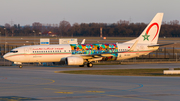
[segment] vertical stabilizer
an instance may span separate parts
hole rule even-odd
[[[138,41],[138,43],[148,44],[152,44],[153,45],[157,44],[158,39],[160,30],[163,17],[163,13],[157,13],[153,19],[141,34],[139,37],[133,40],[126,42],[124,43],[132,43],[136,42],[137,39]]]

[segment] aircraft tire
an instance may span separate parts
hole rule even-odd
[[[22,68],[24,66],[20,65],[19,64],[19,68]]]
[[[93,65],[90,61],[88,64],[87,62],[87,67],[93,67]]]

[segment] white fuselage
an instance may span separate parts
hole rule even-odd
[[[4,55],[4,58],[11,61],[16,62],[24,63],[31,62],[57,62],[64,61],[65,58],[69,56],[78,56],[81,54],[72,54],[72,50],[70,45],[69,44],[66,44],[62,45],[41,45],[25,46],[19,47],[14,49],[10,52]],[[123,43],[121,44],[116,44],[119,52],[117,57],[116,60],[121,60],[130,58],[137,57],[141,55],[145,55],[149,53],[158,49],[157,47],[153,48],[152,47],[150,48],[146,46],[148,45],[138,44],[134,50],[135,51],[128,51],[133,44],[127,43]]]

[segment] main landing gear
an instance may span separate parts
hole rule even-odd
[[[92,62],[88,62],[87,65],[87,67],[93,67],[93,63]],[[78,66],[80,67],[84,67],[85,64],[81,65]]]
[[[19,64],[19,68],[22,68],[24,66],[20,65]]]
[[[93,67],[93,63],[92,62],[88,62],[87,65],[87,67]]]

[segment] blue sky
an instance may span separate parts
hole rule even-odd
[[[100,23],[115,23],[120,20],[130,20],[135,23],[138,22],[142,22],[149,23],[156,13],[160,12],[164,12],[164,17],[163,21],[179,20],[180,22],[180,12],[179,14],[180,6],[180,0],[0,0],[0,25],[4,25],[6,23],[11,23],[11,19],[12,20],[14,24],[27,25],[32,25],[33,22],[39,22],[45,24],[49,23],[50,24],[59,24],[60,21],[64,20],[68,21],[72,24],[77,23],[89,23],[93,22]]]

